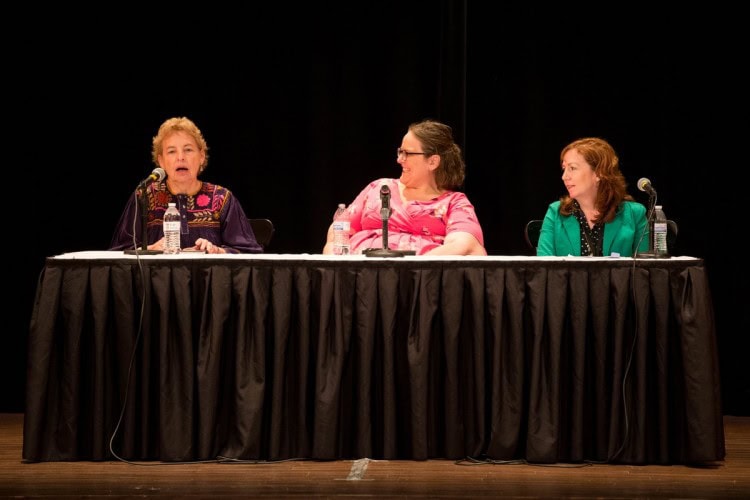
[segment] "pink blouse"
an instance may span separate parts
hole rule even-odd
[[[382,178],[369,184],[348,207],[351,227],[351,253],[360,253],[369,248],[382,248],[382,229],[380,189],[383,184],[387,184],[391,192],[390,204],[391,214],[388,223],[388,245],[390,249],[405,250],[414,250],[421,255],[442,244],[449,233],[456,232],[466,232],[471,234],[484,246],[483,233],[473,206],[463,192],[449,191],[429,201],[415,201],[407,202],[401,198],[397,179]]]

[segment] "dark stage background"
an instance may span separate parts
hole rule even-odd
[[[150,140],[166,117],[189,116],[202,130],[209,144],[210,163],[202,178],[231,188],[250,217],[269,217],[276,224],[272,253],[319,253],[337,202],[350,202],[367,183],[379,177],[400,175],[394,152],[409,124],[430,117],[451,124],[468,161],[465,191],[477,210],[490,254],[528,254],[522,235],[526,220],[543,217],[548,204],[564,193],[559,166],[559,150],[575,138],[600,135],[616,148],[633,197],[645,204],[647,196],[634,188],[638,177],[650,177],[668,216],[680,224],[676,254],[705,258],[716,314],[725,415],[750,415],[748,298],[740,216],[744,198],[748,128],[747,33],[740,14],[714,3],[696,10],[610,5],[608,15],[576,6],[541,7],[444,0],[426,1],[322,3],[300,6],[292,2],[248,6],[241,11],[121,11],[115,18],[95,11],[47,10],[7,19],[19,34],[5,41],[6,150],[13,158],[6,171],[6,186],[18,185],[19,199],[6,214],[14,227],[5,242],[11,249],[6,291],[8,302],[0,362],[0,411],[23,412],[26,345],[34,294],[45,257],[69,251],[106,249],[124,204],[139,181],[151,172]]]

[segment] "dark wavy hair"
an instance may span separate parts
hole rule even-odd
[[[454,190],[462,187],[465,177],[465,165],[460,147],[454,141],[451,127],[442,123],[432,120],[423,120],[423,121],[411,124],[408,128],[420,142],[427,156],[440,155],[440,163],[435,172],[436,185],[441,189]]]

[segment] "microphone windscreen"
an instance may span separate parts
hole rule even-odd
[[[156,176],[155,182],[160,182],[166,177],[166,173],[164,169],[160,167],[156,167],[152,172],[153,173],[151,174]]]
[[[643,177],[638,180],[637,185],[638,189],[645,192],[647,190],[647,186],[651,185],[651,181],[647,178]]]
[[[390,208],[390,190],[387,184],[383,184],[380,189],[380,193],[381,205],[382,208]]]

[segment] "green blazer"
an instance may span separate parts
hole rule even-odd
[[[648,232],[645,206],[635,201],[624,201],[618,209],[615,218],[604,225],[602,252],[604,256],[610,256],[614,252],[623,257],[632,257],[637,244],[641,243],[637,249],[641,252],[647,252],[649,245],[649,236]],[[543,222],[537,248],[537,256],[581,256],[581,235],[579,222],[574,215],[564,216],[559,213],[560,200],[550,204]]]

